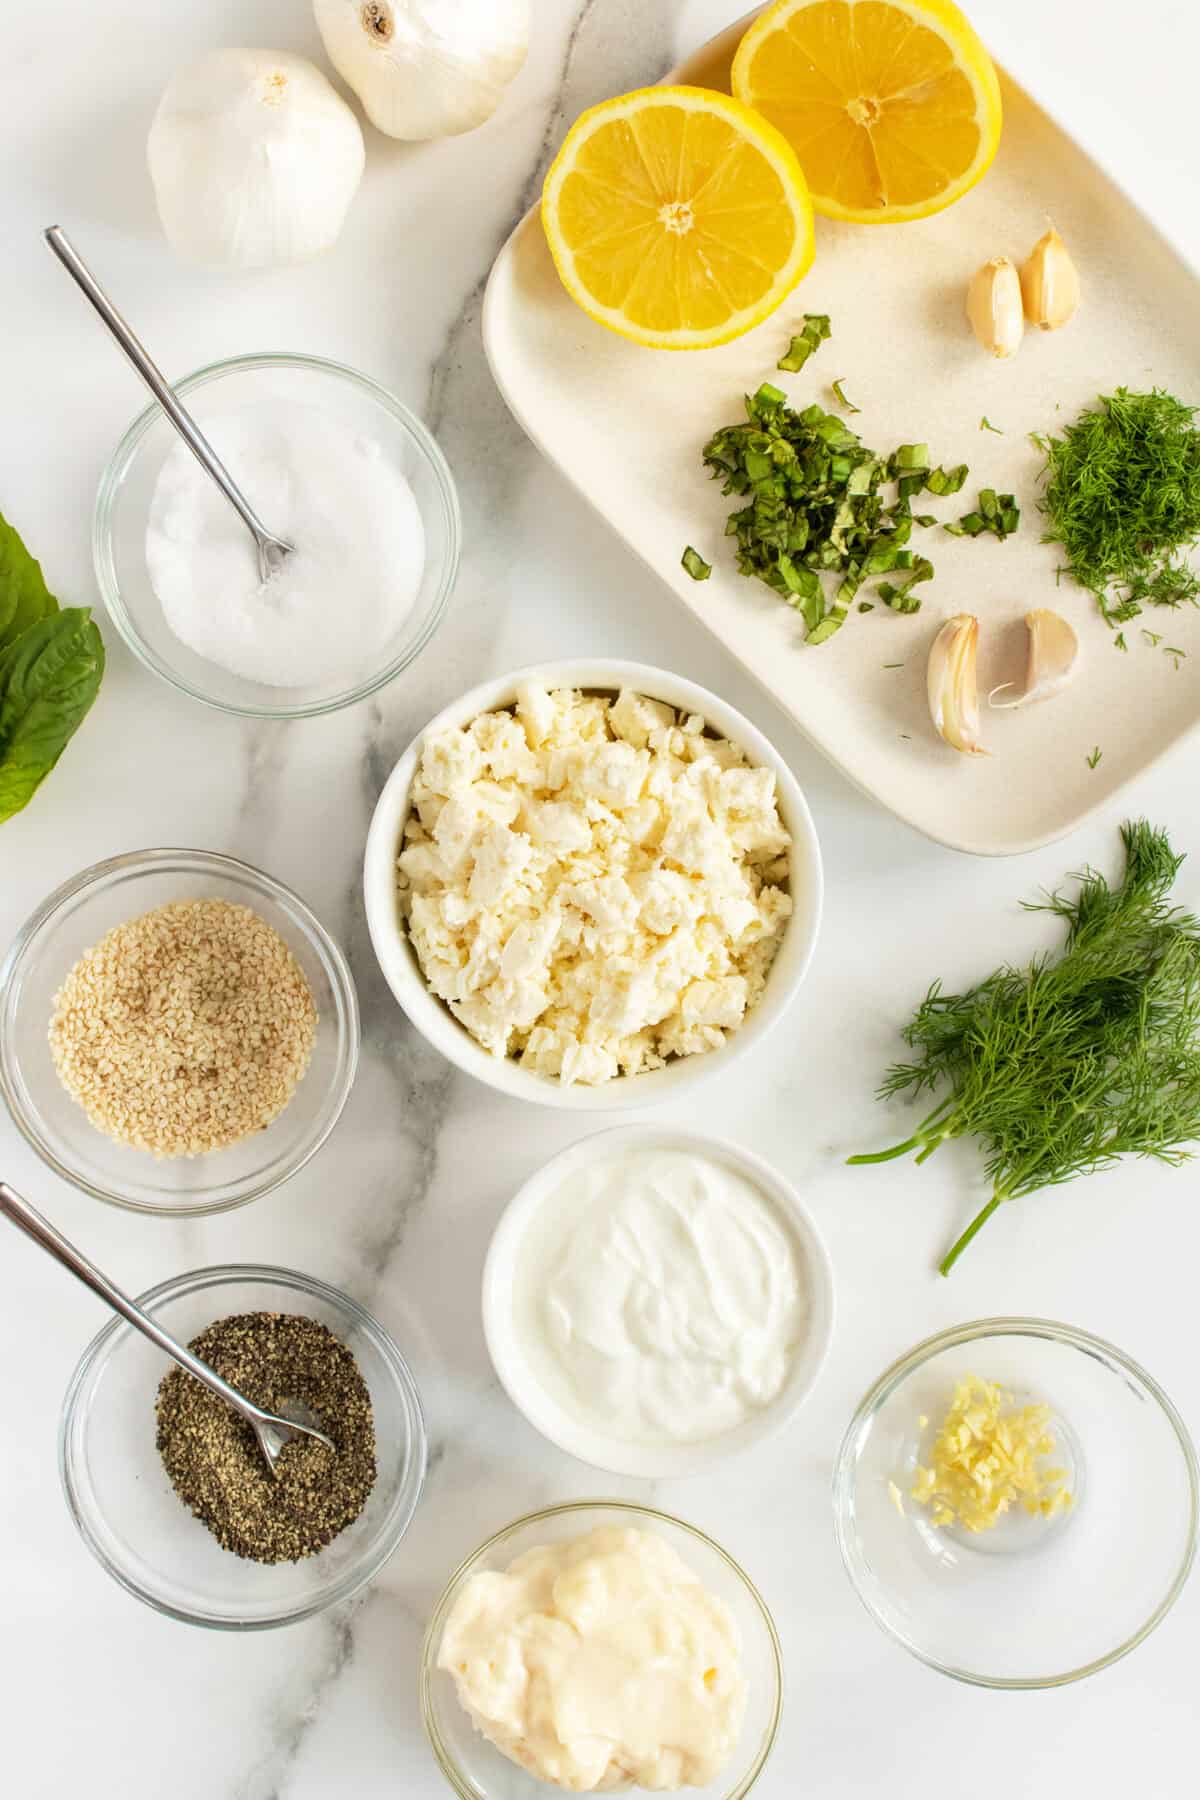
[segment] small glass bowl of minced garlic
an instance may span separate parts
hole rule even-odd
[[[1121,1350],[1081,1330],[1045,1320],[988,1319],[952,1328],[917,1345],[883,1373],[860,1403],[842,1441],[834,1476],[835,1523],[845,1567],[862,1601],[878,1624],[926,1664],[961,1680],[990,1688],[1053,1687],[1095,1672],[1132,1650],[1162,1620],[1181,1590],[1196,1555],[1200,1485],[1195,1449],[1178,1411],[1157,1383]]]
[[[349,1597],[374,1577],[399,1546],[419,1501],[426,1465],[426,1438],[418,1392],[402,1353],[389,1334],[355,1300],[311,1276],[278,1268],[238,1265],[204,1269],[167,1280],[141,1298],[142,1307],[179,1341],[191,1344],[263,1405],[285,1388],[333,1442],[335,1452],[268,1487],[259,1464],[201,1389],[138,1332],[114,1316],[86,1348],[67,1391],[60,1428],[60,1469],[68,1507],[90,1552],[121,1586],[153,1609],[187,1623],[237,1632],[278,1627],[312,1617]]]

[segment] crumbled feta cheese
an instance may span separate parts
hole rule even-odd
[[[466,729],[435,733],[424,746],[398,861],[398,901],[428,985],[486,1050],[561,1081],[595,1084],[718,1047],[759,999],[793,905],[787,892],[789,838],[779,815],[773,771],[748,766],[738,746],[711,736],[699,714],[679,719],[670,707],[625,689],[616,700],[527,683],[518,692],[515,710],[481,715]]]

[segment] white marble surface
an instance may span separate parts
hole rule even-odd
[[[302,1177],[249,1210],[177,1227],[109,1212],[50,1178],[3,1122],[1,1167],[131,1287],[207,1262],[258,1258],[289,1263],[344,1285],[374,1309],[411,1357],[427,1410],[434,1456],[423,1503],[408,1538],[375,1588],[341,1616],[243,1640],[168,1623],[119,1592],[80,1546],[57,1490],[55,1435],[60,1397],[78,1352],[101,1320],[96,1304],[14,1237],[4,1243],[0,1344],[0,1648],[5,1792],[30,1800],[80,1793],[197,1800],[434,1800],[444,1790],[420,1732],[414,1678],[421,1627],[442,1578],[483,1533],[540,1501],[601,1493],[647,1496],[721,1537],[765,1588],[783,1634],[789,1672],[785,1722],[761,1798],[927,1795],[939,1770],[978,1800],[1056,1792],[1178,1800],[1194,1792],[1195,1665],[1200,1643],[1200,1584],[1144,1647],[1116,1669],[1065,1691],[1003,1697],[952,1685],[887,1642],[859,1608],[837,1561],[827,1503],[831,1456],[852,1404],[888,1359],[941,1324],[1011,1310],[1061,1317],[1113,1338],[1147,1364],[1200,1429],[1200,1366],[1194,1352],[1195,1174],[1130,1167],[1002,1214],[948,1284],[932,1276],[933,1257],[978,1201],[972,1155],[949,1149],[924,1171],[849,1172],[841,1157],[889,1129],[870,1096],[900,1020],[929,976],[965,981],[1002,954],[1026,956],[1042,934],[1015,902],[1086,858],[1114,866],[1118,817],[1143,809],[1198,851],[1194,749],[1177,753],[1076,839],[1014,863],[964,861],[917,838],[847,788],[536,457],[492,391],[478,342],[479,290],[496,249],[536,186],[564,119],[600,95],[650,79],[732,14],[722,0],[540,0],[531,60],[498,117],[477,135],[417,150],[370,138],[367,183],[336,254],[302,270],[240,280],[184,272],[158,238],[140,155],[146,121],[167,73],[196,49],[240,41],[316,50],[303,0],[195,0],[168,13],[146,0],[5,9],[0,36],[0,139],[3,143],[0,504],[42,558],[55,592],[90,601],[89,513],[99,468],[141,397],[37,239],[54,217],[72,229],[172,373],[245,349],[311,349],[369,369],[425,414],[442,441],[462,489],[468,547],[449,618],[415,670],[367,707],[290,727],[253,726],[182,703],[136,667],[109,630],[110,670],[94,716],[27,814],[3,828],[0,941],[59,880],[121,848],[185,842],[245,854],[299,889],[350,949],[367,1031],[358,1086],[337,1135]],[[829,1241],[840,1287],[837,1344],[816,1396],[786,1436],[708,1479],[650,1487],[593,1474],[540,1442],[497,1391],[480,1334],[477,1284],[490,1227],[515,1184],[581,1128],[568,1116],[507,1103],[453,1073],[409,1031],[378,977],[365,936],[356,878],[371,802],[397,753],[435,707],[482,677],[540,656],[594,652],[662,662],[718,689],[773,736],[806,787],[826,851],[829,906],[818,962],[800,1002],[770,1043],[674,1118],[742,1137],[799,1181]],[[1188,0],[1092,0],[975,0],[976,17],[1011,66],[1107,151],[1178,236],[1197,233],[1189,169],[1198,27]],[[1200,860],[1181,884],[1200,903]]]

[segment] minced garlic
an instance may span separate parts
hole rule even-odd
[[[933,1446],[932,1468],[917,1466],[917,1479],[910,1492],[915,1500],[931,1507],[934,1525],[958,1524],[971,1533],[993,1529],[1012,1505],[1020,1505],[1030,1516],[1052,1518],[1072,1503],[1071,1493],[1061,1485],[1067,1478],[1067,1470],[1039,1466],[1056,1448],[1050,1428],[1050,1408],[1036,1403],[1017,1410],[1001,1386],[970,1375],[956,1385],[952,1401]]]

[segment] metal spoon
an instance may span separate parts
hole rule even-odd
[[[296,1419],[272,1414],[254,1404],[175,1339],[119,1289],[30,1204],[0,1180],[0,1215],[8,1219],[176,1362],[217,1395],[249,1423],[273,1475],[282,1449],[296,1435],[314,1439],[336,1454],[336,1447],[326,1434]]]
[[[237,511],[255,540],[260,581],[266,582],[292,551],[294,547],[265,528],[190,413],[181,404],[145,348],[108,297],[61,228],[56,225],[45,230],[45,241],[79,286],[192,453]]]

